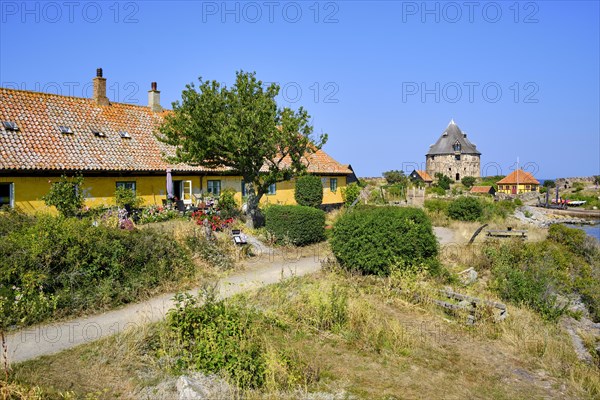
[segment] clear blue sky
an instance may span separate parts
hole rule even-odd
[[[1,1],[0,6],[0,85],[82,96],[97,67],[103,67],[111,100],[146,104],[150,81],[158,81],[163,107],[178,99],[184,86],[200,77],[231,83],[236,70],[256,71],[261,80],[279,82],[285,90],[279,104],[307,108],[313,117],[315,132],[328,132],[330,140],[324,149],[339,161],[352,164],[359,176],[376,176],[389,169],[411,170],[416,164],[424,164],[424,155],[452,118],[481,150],[483,174],[496,174],[496,164],[504,175],[512,170],[517,159],[539,178],[600,174],[600,62],[600,13],[598,1],[570,2],[360,2],[289,2],[285,1],[227,2],[98,1],[44,2]]]

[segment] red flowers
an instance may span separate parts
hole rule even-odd
[[[233,222],[233,218],[230,218],[223,220],[219,215],[215,214],[210,215],[202,211],[196,211],[192,213],[192,219],[195,220],[198,225],[202,225],[204,222],[204,220],[208,220],[210,224],[213,231],[221,231],[229,227]]]

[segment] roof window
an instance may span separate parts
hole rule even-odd
[[[92,130],[92,134],[93,132],[94,136],[99,137],[106,137],[106,134],[104,132],[97,130]]]
[[[2,124],[4,128],[8,131],[18,131],[19,129],[15,122],[9,121],[3,121]]]
[[[131,137],[131,135],[126,131],[119,131],[119,134],[121,138],[125,138],[130,139]]]
[[[73,132],[70,127],[66,126],[59,126],[59,129],[62,134],[73,134]]]

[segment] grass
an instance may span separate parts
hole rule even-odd
[[[546,322],[530,309],[509,306],[509,318],[501,323],[484,320],[474,327],[463,325],[460,317],[447,314],[428,300],[440,285],[434,281],[423,281],[420,276],[381,278],[358,276],[341,272],[335,269],[306,277],[296,278],[230,299],[232,303],[258,310],[273,327],[263,330],[266,343],[273,349],[284,349],[298,355],[295,361],[305,365],[302,374],[317,374],[310,382],[300,379],[294,387],[283,389],[275,384],[244,393],[245,398],[297,398],[299,393],[325,392],[371,399],[398,398],[485,398],[503,399],[526,398],[598,398],[600,394],[600,373],[599,368],[582,364],[578,361],[568,338],[559,325]],[[57,354],[14,366],[11,384],[38,385],[51,398],[60,398],[59,391],[82,397],[89,393],[98,398],[137,398],[139,390],[169,378],[164,358],[157,357],[163,324],[155,324]],[[482,282],[465,291],[495,299]],[[419,301],[414,301],[414,293],[419,293]]]

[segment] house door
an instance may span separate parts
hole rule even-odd
[[[179,200],[183,200],[185,205],[192,204],[192,181],[188,180],[184,181],[185,180],[174,180],[173,183],[174,196]]]
[[[456,181],[460,181],[460,174],[458,173],[456,173]]]
[[[517,194],[517,186],[513,185],[512,188],[512,194]]]

